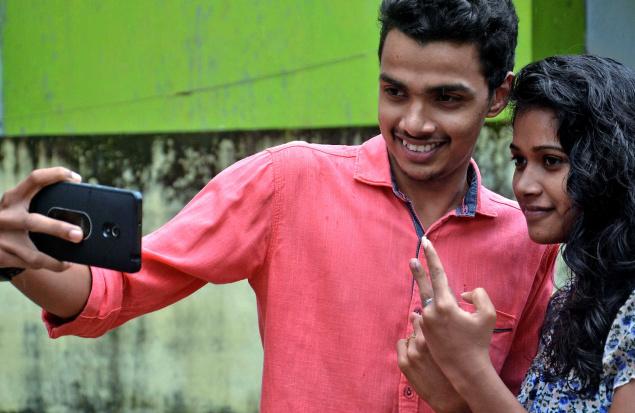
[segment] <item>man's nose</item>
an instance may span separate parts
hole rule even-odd
[[[424,104],[418,102],[409,105],[407,111],[402,119],[402,129],[411,136],[416,137],[428,136],[435,132],[436,128],[436,124],[430,117],[426,110]]]

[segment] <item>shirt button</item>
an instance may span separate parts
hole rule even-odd
[[[416,307],[413,311],[418,314],[421,315],[422,313],[422,309],[420,307]]]
[[[413,391],[411,387],[410,386],[406,386],[404,389],[403,393],[406,398],[412,398],[413,396]]]

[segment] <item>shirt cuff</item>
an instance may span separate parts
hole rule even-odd
[[[45,310],[42,310],[42,319],[47,330],[50,338],[57,338],[68,335],[74,335],[82,337],[96,337],[101,335],[109,329],[103,323],[113,315],[113,311],[110,311],[106,314],[101,314],[101,308],[106,302],[107,292],[109,288],[106,283],[106,277],[113,279],[121,279],[121,273],[95,267],[91,267],[92,281],[91,291],[84,309],[75,317],[71,319],[63,319]],[[122,307],[118,304],[115,308],[118,310]]]

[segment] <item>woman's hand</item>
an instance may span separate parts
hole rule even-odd
[[[69,264],[57,260],[38,251],[29,237],[29,232],[37,232],[52,235],[73,242],[80,242],[83,236],[81,228],[63,221],[56,220],[39,214],[29,213],[29,205],[34,195],[45,186],[61,181],[81,182],[81,178],[76,174],[65,168],[57,167],[53,168],[35,170],[14,188],[5,192],[0,201],[0,268],[13,267],[29,269],[46,269],[57,272],[67,269]]]
[[[470,412],[467,404],[456,391],[441,370],[432,357],[426,344],[425,338],[421,330],[420,323],[421,316],[413,312],[410,318],[414,330],[413,336],[398,341],[397,345],[398,365],[412,386],[421,398],[426,401],[436,413],[451,413]]]
[[[496,317],[495,309],[486,292],[481,288],[462,294],[462,298],[476,307],[476,313],[470,313],[460,308],[450,288],[440,259],[430,241],[424,237],[422,243],[430,277],[428,279],[420,261],[413,259],[410,266],[420,290],[422,303],[430,302],[424,306],[420,320],[420,326],[430,352],[441,369],[451,381],[457,375],[464,375],[492,365],[488,353]]]

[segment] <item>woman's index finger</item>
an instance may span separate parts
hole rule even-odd
[[[435,300],[444,299],[448,297],[453,298],[442,263],[432,244],[427,237],[423,236],[422,239],[422,245],[427,264]]]
[[[412,258],[409,263],[411,272],[419,288],[419,292],[421,297],[422,303],[425,299],[433,297],[433,293],[429,278],[428,277],[420,262],[417,258]]]

